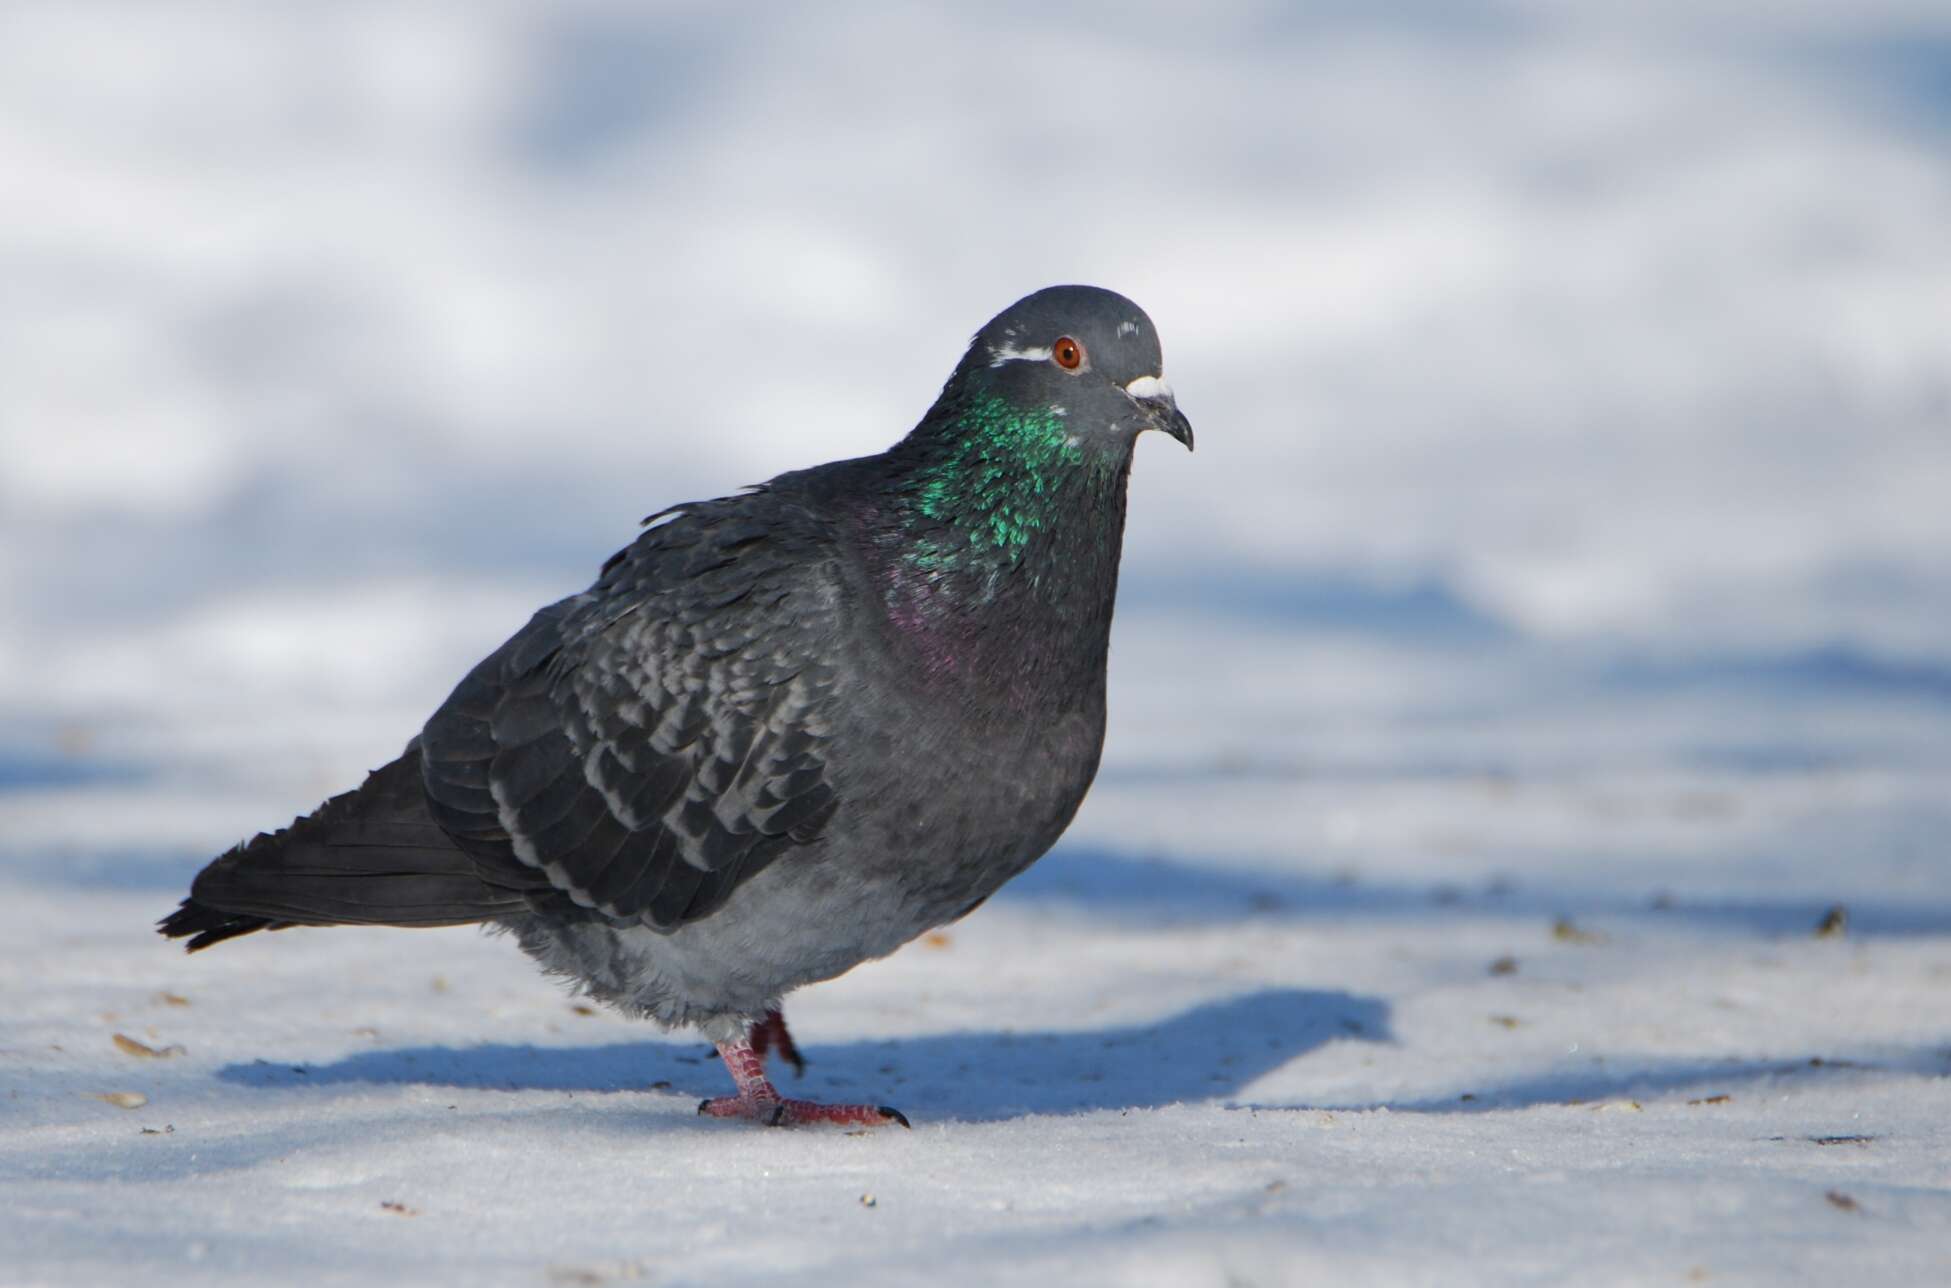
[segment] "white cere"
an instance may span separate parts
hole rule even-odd
[[[1126,392],[1135,399],[1171,399],[1173,395],[1170,386],[1158,375],[1143,375],[1129,382],[1124,387]]]

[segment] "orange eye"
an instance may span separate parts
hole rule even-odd
[[[1084,361],[1084,351],[1081,343],[1069,336],[1063,336],[1056,340],[1051,351],[1053,360],[1066,371],[1077,371]]]

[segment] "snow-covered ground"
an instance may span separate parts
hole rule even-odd
[[[578,1006],[505,942],[468,932],[292,931],[185,958],[149,933],[209,848],[283,809],[275,791],[153,777],[44,786],[4,796],[9,848],[0,899],[1,1253],[7,1282],[196,1282],[743,1283],[806,1275],[836,1283],[1717,1282],[1938,1282],[1951,1249],[1951,925],[1944,875],[1951,820],[1951,748],[1943,696],[1794,682],[1710,695],[1645,685],[1571,691],[1561,662],[1501,667],[1377,644],[1376,687],[1423,667],[1468,678],[1442,710],[1370,701],[1351,711],[1286,693],[1248,709],[1132,699],[1103,781],[1062,847],[965,923],[791,1001],[811,1095],[897,1103],[916,1125],[867,1135],[770,1131],[697,1119],[695,1103],[727,1085],[709,1048]],[[1135,615],[1116,663],[1124,689],[1178,668],[1250,669],[1251,657],[1224,631],[1203,656]],[[1348,666],[1309,631],[1261,638],[1295,668]],[[1184,740],[1145,740],[1132,728],[1176,705]],[[1842,933],[1815,933],[1835,905],[1848,910]],[[116,1034],[167,1052],[163,1059],[123,1051]],[[1199,746],[1216,723],[1243,732]]]
[[[0,1282],[752,1283],[1942,1283],[1951,1264],[1951,25],[1940,3],[1563,4],[995,7],[954,15],[862,4],[803,11],[588,3],[125,6],[31,0],[0,15]],[[1148,441],[1137,464],[1105,773],[1060,849],[966,922],[789,1002],[811,1095],[897,1104],[913,1132],[768,1132],[694,1117],[726,1078],[702,1044],[581,1008],[506,943],[469,932],[291,931],[187,958],[149,930],[211,852],[302,810],[393,753],[461,671],[544,599],[581,585],[640,513],[894,438],[925,405],[972,328],[1019,293],[1056,279],[1122,288],[1152,311],[1201,450]]]

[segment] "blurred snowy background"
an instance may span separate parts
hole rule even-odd
[[[925,409],[974,327],[1024,292],[1064,280],[1123,290],[1155,317],[1199,453],[1148,440],[1135,470],[1105,775],[1069,846],[969,928],[1054,952],[1023,919],[1054,901],[1113,930],[1274,917],[1290,943],[1362,928],[1309,982],[1355,981],[1412,937],[1492,954],[1507,923],[1468,898],[1502,898],[1518,922],[1614,916],[1617,952],[1650,908],[1713,904],[1699,934],[1801,935],[1828,903],[1943,959],[1951,788],[1951,12],[1938,0],[979,6],[465,3],[141,4],[16,0],[0,10],[0,846],[22,947],[83,898],[136,978],[160,959],[144,928],[213,850],[305,808],[393,754],[462,672],[543,602],[580,587],[650,510],[892,442]],[[1455,1044],[1416,1032],[1417,984],[1375,976],[1367,990],[1429,1063],[1395,1070],[1414,1103],[1453,1093]],[[1945,983],[1927,961],[1876,1039],[1937,1078]],[[1165,954],[1153,963],[1195,1001],[1268,984]],[[1373,1104],[1394,1093],[1373,1071],[1280,1092],[1295,1104]],[[1646,1039],[1666,1073],[1723,1046],[1715,1019]],[[1736,1051],[1797,1060],[1842,1039],[1785,1022]],[[1732,968],[1658,937],[1640,949],[1700,980]],[[1546,1058],[1512,1085],[1599,1096]],[[951,1115],[1006,1117],[1013,1103],[948,1102]],[[1785,1015],[1816,985],[1777,978]]]
[[[1094,281],[1130,293],[1156,317],[1202,449],[1191,462],[1148,442],[1136,473],[1123,646],[1159,620],[1187,650],[1168,675],[1118,668],[1127,714],[1159,680],[1173,708],[1198,695],[1285,728],[1298,703],[1403,701],[1397,668],[1360,650],[1247,673],[1214,664],[1239,632],[1272,630],[1301,650],[1349,630],[1420,648],[1440,633],[1478,653],[1550,647],[1604,660],[1642,683],[1830,685],[1943,707],[1951,690],[1951,26],[1940,4],[1450,5],[990,6],[958,16],[896,7],[546,4],[103,5],[12,3],[0,16],[0,597],[0,726],[15,775],[104,759],[142,770],[318,755],[336,779],[391,752],[457,675],[541,601],[580,587],[644,512],[892,441],[924,410],[972,328],[1021,293],[1058,280]],[[1199,733],[1251,754],[1260,736],[1200,718]]]

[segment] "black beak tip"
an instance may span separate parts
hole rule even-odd
[[[1159,419],[1159,428],[1183,444],[1189,453],[1194,450],[1195,441],[1192,427],[1187,417],[1176,408],[1173,407]]]
[[[1151,426],[1179,441],[1191,452],[1194,448],[1194,433],[1188,418],[1182,413],[1168,395],[1164,397],[1139,399],[1140,404],[1148,414]]]

